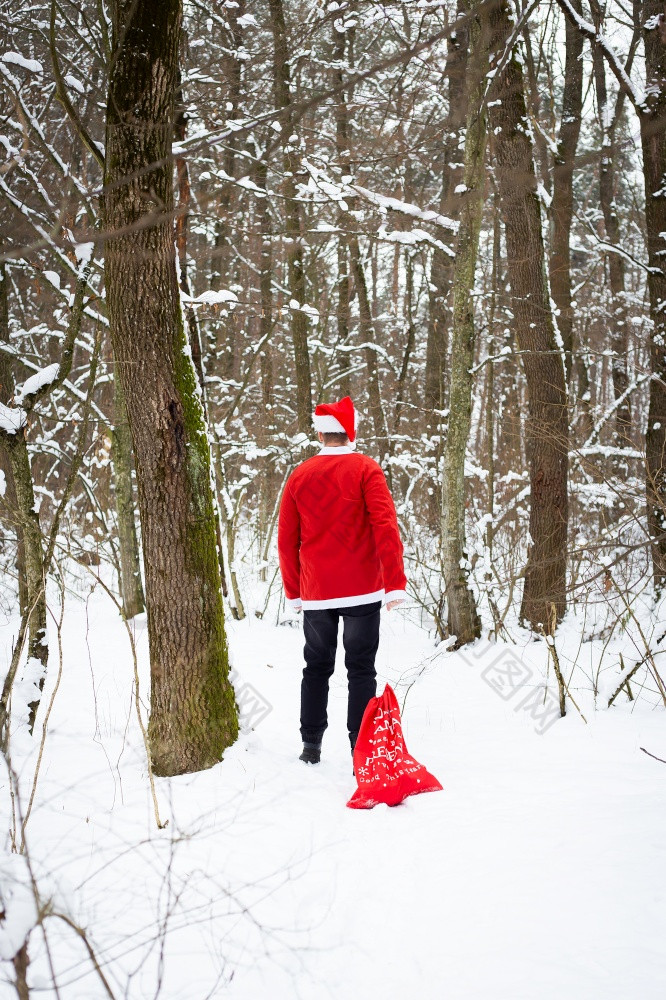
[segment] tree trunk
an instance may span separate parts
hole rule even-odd
[[[614,163],[615,153],[612,128],[608,120],[609,114],[604,55],[598,47],[593,48],[593,62],[598,114],[602,133],[602,146],[599,168],[599,194],[607,242],[615,247],[620,247],[620,229],[615,198],[615,172]],[[625,260],[619,252],[612,252],[607,255],[612,303],[612,321],[610,333],[612,356],[612,381],[615,400],[622,398],[629,384],[627,368],[628,334],[628,320],[625,296]],[[630,441],[631,425],[631,400],[628,394],[615,413],[615,442],[618,447],[626,447]],[[603,29],[603,15],[598,3],[592,2],[591,9],[596,28],[600,33]],[[567,21],[567,32],[576,30],[582,50],[583,38],[576,28]],[[624,472],[626,477],[626,462]]]
[[[113,382],[114,390],[114,421],[111,456],[113,469],[115,498],[118,528],[118,541],[120,553],[120,569],[121,573],[120,586],[124,615],[128,620],[145,611],[135,516],[135,507],[132,484],[132,443],[120,377],[115,377]]]
[[[495,364],[492,360],[487,366],[487,390],[485,419],[486,429],[488,504],[488,520],[486,534],[486,544],[488,551],[488,558],[492,565],[493,555],[495,505],[495,467],[496,411],[498,404],[495,387]],[[501,229],[500,216],[497,207],[497,195],[494,191],[493,202],[493,260],[491,276],[492,283],[488,327],[488,355],[494,356],[496,349],[496,339],[495,334],[498,292],[501,280]]]
[[[343,348],[348,346],[350,327],[350,285],[348,240],[346,231],[348,220],[346,213],[339,207],[337,214],[337,226],[340,231],[337,242],[336,313],[338,346]],[[348,123],[347,95],[341,89],[335,100],[336,146],[338,165],[344,175],[351,174],[350,147]],[[344,72],[343,67],[346,56],[347,44],[347,32],[339,30],[334,20],[332,29],[335,68],[333,74],[333,85],[342,87],[344,80]],[[349,351],[342,349],[339,353],[339,362],[342,374],[339,384],[341,396],[351,395],[350,362]]]
[[[540,179],[546,191],[550,193],[551,189],[548,144],[542,129],[537,126],[544,125],[548,128],[548,108],[544,111],[542,104],[541,93],[532,45],[532,38],[533,28],[528,19],[523,25],[522,36],[526,83],[524,90],[529,117],[538,125],[531,130],[534,142],[534,153]],[[544,58],[543,43],[542,37],[538,54],[539,62]]]
[[[345,267],[348,253],[356,293],[358,297],[360,340],[367,345],[375,344],[373,315],[357,232],[347,232],[340,239],[345,242],[339,253],[340,266]],[[369,408],[379,461],[385,465],[385,470],[390,486],[391,482],[391,469],[387,462],[389,454],[389,440],[388,427],[382,402],[377,353],[373,346],[366,346],[364,350],[367,374],[367,385]],[[351,172],[350,151],[350,141],[346,95],[340,94],[337,99],[335,112],[336,122],[336,147],[341,167],[347,172]],[[349,275],[341,270],[338,288],[338,332],[344,332],[346,323],[348,337],[350,286]],[[342,230],[349,230],[358,226],[352,214],[357,199],[347,198],[348,211],[339,210],[338,222]],[[335,46],[336,60],[339,68],[336,72],[336,82],[342,83],[343,76],[340,64],[345,52],[344,36],[337,38]]]
[[[30,961],[29,956],[27,939],[14,956],[12,960],[16,977],[15,984],[18,1000],[30,1000],[30,991],[27,978]]]
[[[406,391],[410,362],[416,346],[416,329],[414,321],[414,265],[412,253],[408,249],[405,254],[405,283],[406,287],[405,302],[405,323],[407,334],[404,353],[396,388],[396,398],[393,423],[393,430],[394,438],[391,444],[391,455],[395,451],[395,437],[399,432],[403,410],[406,400]]]
[[[306,297],[302,239],[301,212],[297,196],[296,173],[298,166],[298,157],[291,141],[293,131],[291,110],[290,65],[283,5],[282,0],[269,0],[269,5],[274,45],[274,82],[276,105],[282,112],[281,121],[283,143],[284,187],[286,226],[285,240],[287,249],[288,283],[290,298],[299,307],[305,304]],[[295,360],[297,424],[300,432],[312,437],[312,392],[306,315],[301,308],[290,308],[290,328]]]
[[[17,502],[11,462],[8,450],[0,438],[0,469],[4,473],[6,481],[6,490],[1,502],[6,521],[15,531],[17,544],[16,565],[18,584],[19,607],[22,615],[28,605],[28,600],[23,533],[16,514]],[[7,405],[14,392],[14,382],[12,373],[10,355],[4,352],[1,346],[9,343],[9,323],[8,278],[5,262],[0,260],[0,403]]]
[[[188,226],[191,192],[188,163],[185,157],[176,157],[176,170],[178,193],[178,209],[175,222],[175,240],[178,258],[179,286],[184,295],[192,296],[188,272],[188,257],[187,248]],[[186,311],[188,340],[205,407],[206,394],[201,342],[199,324],[193,307],[189,304]],[[183,97],[181,77],[179,70],[174,129],[174,139],[178,144],[185,141],[187,128],[187,115]]]
[[[32,472],[24,426],[12,434],[4,433],[0,442],[7,465],[8,483],[6,502],[11,505],[11,515],[19,543],[19,571],[24,573],[24,580],[19,579],[19,599],[23,590],[26,608],[30,608],[28,656],[40,664],[37,683],[41,692],[45,680],[48,658],[46,597],[44,583],[44,558],[40,520],[35,498]],[[0,340],[6,344],[9,340],[8,282],[4,263],[0,272]],[[0,349],[0,401],[6,405],[15,390],[9,355]],[[29,705],[29,728],[32,733],[39,702],[39,698]]]
[[[337,326],[337,337],[338,347],[349,347],[350,319],[350,290],[349,253],[346,236],[340,233],[337,244],[336,318]],[[338,355],[341,374],[339,381],[340,397],[352,396],[350,356],[348,350],[340,350]],[[338,226],[342,228],[345,224],[344,213],[340,212],[338,216]]]
[[[173,233],[173,163],[171,154],[182,10],[180,0],[145,0],[139,7],[131,0],[116,0],[111,6],[113,46],[107,108],[104,208],[106,233],[105,283],[117,374],[121,380],[134,447],[142,534],[151,667],[151,709],[149,733],[153,770],[159,775],[171,775],[213,766],[236,738],[238,728],[234,691],[228,679],[228,658],[216,538],[216,520],[211,483],[210,454],[199,388],[185,332],[180,304]]]
[[[558,323],[564,347],[568,378],[572,378],[573,316],[571,293],[571,268],[570,239],[573,214],[573,179],[574,165],[581,123],[583,73],[582,56],[584,40],[577,28],[566,20],[566,51],[561,123],[553,173],[553,193],[551,209],[553,225],[550,264],[550,279],[552,296],[558,311]],[[580,13],[580,0],[572,0],[575,7]]]
[[[521,617],[535,628],[550,626],[553,603],[559,620],[566,608],[568,438],[567,397],[564,366],[555,335],[546,276],[541,221],[529,125],[526,113],[522,65],[514,48],[497,79],[490,110],[490,123],[493,131],[498,185],[505,226],[508,272],[517,341],[523,357],[528,397],[526,432],[531,494],[530,517],[530,548],[526,567]],[[495,62],[504,55],[513,29],[512,14],[504,1],[487,13],[494,34],[493,49]]]
[[[222,274],[227,283],[232,275],[234,232],[232,214],[235,204],[235,179],[238,149],[240,141],[238,135],[232,132],[225,140],[222,164],[226,178],[221,183],[210,289],[216,291],[220,289]],[[246,0],[237,0],[232,6],[226,8],[224,14],[228,27],[223,39],[221,68],[225,84],[224,96],[229,119],[241,115],[243,61],[241,57],[243,42],[243,18],[245,14]],[[237,317],[235,311],[229,311],[221,321],[219,317],[210,318],[209,326],[214,332],[214,350],[208,370],[210,374],[217,375],[226,381],[234,380],[236,370],[237,338]],[[220,331],[223,336],[223,345],[217,344]]]
[[[349,244],[352,271],[359,303],[359,322],[362,341],[366,345],[364,349],[366,362],[369,406],[379,463],[385,464],[389,453],[389,434],[381,397],[377,352],[373,346],[375,342],[374,324],[363,263],[361,259],[358,236],[354,234],[350,237]],[[386,466],[385,470],[390,486],[391,482],[390,466]]]
[[[257,211],[259,224],[259,281],[260,303],[259,338],[262,343],[260,361],[261,394],[262,404],[258,439],[262,449],[275,443],[278,432],[274,410],[274,377],[271,338],[274,324],[273,316],[272,267],[272,223],[268,196],[258,199]],[[270,531],[270,519],[274,507],[277,488],[274,462],[268,461],[264,468],[264,473],[260,479],[260,510],[259,523],[260,551],[264,551],[265,541]],[[254,176],[256,184],[266,193],[268,163],[266,150],[261,154],[258,148]],[[261,578],[262,582],[266,580],[266,562],[262,559]]]
[[[274,377],[270,339],[273,331],[273,300],[272,281],[273,267],[272,244],[272,222],[267,194],[257,202],[260,226],[260,274],[259,278],[260,300],[259,340],[264,341],[261,351],[260,365],[261,371],[262,412],[265,423],[265,432],[270,439],[277,431],[272,410],[274,386]],[[267,151],[258,158],[255,167],[255,182],[263,191],[267,192],[267,176],[268,168]]]
[[[434,247],[430,275],[429,320],[427,334],[424,391],[424,404],[426,423],[430,434],[436,433],[441,424],[441,411],[445,404],[447,375],[448,333],[451,323],[450,299],[453,279],[453,259],[442,250]],[[468,30],[460,30],[449,38],[445,72],[448,88],[448,111],[444,129],[445,136],[441,174],[442,182],[440,205],[440,213],[455,220],[459,201],[453,193],[460,177],[459,168],[453,164],[460,164],[461,129],[465,121],[465,77],[467,62]],[[458,16],[464,13],[463,4],[458,4]]]
[[[183,157],[177,157],[175,162],[178,192],[178,208],[175,225],[175,240],[178,262],[179,284],[180,290],[187,296],[192,295],[188,272],[188,256],[187,245],[189,212],[191,197],[189,170],[187,159]],[[189,304],[186,311],[187,321],[187,335],[192,359],[197,375],[205,421],[211,421],[207,399],[203,353],[200,325],[193,307]],[[181,75],[179,69],[177,88],[174,133],[175,142],[181,143],[186,139],[187,118],[182,89]],[[226,581],[220,519],[216,515],[216,539],[221,578],[222,592],[227,597]],[[230,209],[229,198],[222,207],[222,218],[228,226]],[[232,336],[233,318],[231,315],[227,324],[228,338]],[[226,157],[228,167],[233,173],[233,156],[230,165],[228,151]],[[233,369],[233,344],[231,348],[231,365]]]
[[[35,499],[32,472],[24,427],[12,435],[6,435],[5,442],[9,454],[17,505],[16,515],[24,541],[28,608],[32,608],[29,621],[29,636],[28,655],[30,660],[36,661],[40,664],[37,684],[41,692],[45,681],[48,659],[46,598],[44,574],[44,557],[39,516]],[[32,733],[39,703],[39,698],[29,704],[29,729]]]
[[[467,553],[465,539],[465,489],[464,466],[471,421],[475,335],[473,294],[485,189],[485,156],[487,133],[487,115],[484,94],[488,65],[489,25],[475,18],[470,25],[470,52],[468,64],[467,112],[463,180],[464,190],[460,196],[459,223],[453,279],[453,313],[448,425],[444,455],[444,473],[442,507],[442,564],[447,596],[449,633],[457,637],[456,646],[463,646],[480,636],[480,625],[474,596],[469,586]],[[470,12],[480,4],[470,3]]]
[[[443,250],[433,246],[429,286],[429,303],[423,402],[426,432],[430,441],[429,449],[433,463],[433,477],[427,496],[426,514],[431,531],[439,532],[441,525],[441,492],[440,467],[443,444],[442,419],[447,397],[449,335],[452,319],[453,258]],[[448,86],[448,108],[444,128],[443,154],[441,168],[441,184],[440,213],[455,220],[459,202],[454,192],[460,180],[462,133],[466,113],[465,100],[465,77],[468,48],[468,32],[465,27],[449,37],[445,73]],[[459,1],[457,11],[459,16],[465,12],[463,4]]]
[[[648,285],[652,325],[650,335],[650,367],[651,373],[646,441],[646,489],[648,529],[650,539],[655,587],[660,592],[666,584],[666,313],[663,306],[666,301],[666,275],[663,268],[666,255],[666,195],[664,184],[666,173],[666,32],[663,3],[653,1],[641,4],[647,82],[646,95],[647,110],[640,114],[641,136],[644,170],[648,264]]]

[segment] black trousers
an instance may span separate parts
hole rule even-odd
[[[357,733],[367,704],[376,694],[375,656],[378,650],[381,601],[337,609],[307,610],[303,611],[305,640],[304,655],[306,663],[301,686],[301,735],[304,742],[320,743],[328,723],[327,712],[329,680],[334,671],[339,619],[343,618],[343,641],[345,652],[345,663],[348,675],[348,708],[347,725],[349,733]]]

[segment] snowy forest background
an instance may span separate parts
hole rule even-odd
[[[278,503],[288,473],[314,450],[311,413],[316,403],[351,395],[360,413],[359,448],[382,463],[395,499],[405,547],[410,603],[400,614],[425,643],[418,652],[463,650],[476,640],[536,649],[539,690],[555,698],[559,714],[587,726],[591,712],[613,706],[663,719],[666,555],[666,193],[666,11],[661,3],[398,0],[394,2],[191,2],[31,3],[3,0],[0,7],[0,497],[4,673],[0,712],[7,828],[0,938],[9,996],[49,988],[65,980],[60,996],[157,996],[162,987],[167,918],[145,917],[154,932],[141,955],[152,985],[138,987],[117,952],[96,951],[68,893],[56,904],[31,865],[26,826],[34,803],[38,823],[40,766],[50,753],[48,724],[67,659],[67,622],[82,643],[83,612],[65,609],[94,595],[105,602],[102,632],[114,657],[130,664],[115,699],[135,698],[137,796],[152,796],[136,813],[158,836],[160,777],[209,768],[244,729],[236,650],[252,651],[298,624],[284,607],[274,544]],[[42,939],[31,930],[53,925],[64,967]],[[193,699],[186,663],[204,664]],[[237,705],[228,678],[227,631],[233,659]],[[161,418],[167,383],[173,426]],[[159,853],[160,886],[173,862]],[[209,695],[209,678],[220,680],[223,695]]]

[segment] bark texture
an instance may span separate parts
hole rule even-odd
[[[448,334],[452,320],[450,299],[453,283],[453,259],[442,250],[434,247],[430,274],[429,319],[426,347],[424,402],[429,429],[434,434],[441,424],[440,410],[444,409],[448,376],[447,368]],[[461,149],[462,139],[461,132],[466,116],[465,85],[468,45],[468,31],[460,30],[449,39],[445,73],[448,91],[448,109],[442,159],[440,213],[452,219],[457,219],[458,204],[454,191],[460,180]],[[458,15],[465,13],[463,5],[459,2]]]
[[[179,282],[181,291],[188,296],[192,294],[188,272],[188,254],[187,249],[188,227],[191,197],[191,188],[188,163],[186,157],[178,156],[176,160],[176,170],[178,193],[178,203],[175,224],[175,238],[178,260]],[[192,306],[188,305],[186,310],[187,330],[192,357],[205,405],[205,384],[201,340],[198,320]],[[184,103],[181,78],[179,71],[176,104],[174,139],[178,144],[185,141],[187,129],[187,113]]]
[[[114,421],[111,456],[113,468],[115,501],[118,526],[118,541],[120,556],[120,587],[124,614],[127,619],[131,619],[145,610],[135,515],[135,507],[132,484],[132,442],[120,377],[114,377]]]
[[[427,433],[431,440],[434,462],[434,475],[428,501],[428,521],[432,530],[437,530],[441,515],[441,494],[440,467],[443,445],[442,412],[446,405],[449,374],[448,367],[449,333],[452,321],[453,258],[444,251],[435,247],[432,252],[429,291],[429,303],[424,386],[424,406]],[[441,170],[440,214],[455,220],[458,207],[454,192],[462,173],[462,130],[466,116],[465,93],[465,77],[468,48],[468,30],[462,29],[449,37],[445,72],[448,94],[448,109],[445,123]],[[458,3],[458,17],[464,12],[463,3]]]
[[[652,556],[654,581],[657,590],[662,590],[666,582],[666,275],[663,268],[666,255],[666,20],[662,2],[641,3],[647,85],[646,107],[640,117],[644,169],[648,260],[648,284],[652,325],[650,339],[650,358],[652,378],[650,382],[649,408],[646,435],[646,490],[648,525]]]
[[[336,315],[338,346],[344,348],[348,346],[350,331],[350,284],[348,239],[346,231],[348,220],[345,212],[338,207],[337,226],[340,231],[337,244]],[[351,174],[351,170],[347,94],[341,89],[336,98],[335,109],[336,139],[336,152],[339,166],[343,174]],[[338,31],[334,21],[332,29],[334,61],[333,80],[334,86],[342,87],[344,82],[344,72],[347,55],[348,32]],[[343,349],[339,353],[339,362],[342,373],[339,383],[340,396],[351,395],[350,360],[349,352]]]
[[[583,75],[582,55],[584,40],[577,28],[567,19],[566,24],[566,52],[561,124],[554,162],[553,179],[553,193],[551,209],[553,225],[550,264],[550,279],[552,296],[558,310],[558,323],[563,342],[568,376],[572,373],[573,331],[573,316],[571,292],[571,266],[570,239],[573,214],[573,182],[574,164],[581,124]],[[580,0],[572,0],[573,4],[580,14]]]
[[[468,64],[467,112],[463,180],[464,190],[459,196],[459,224],[453,280],[453,314],[448,427],[444,456],[444,475],[442,509],[442,562],[447,598],[449,633],[457,636],[456,645],[460,646],[480,637],[480,624],[475,600],[468,581],[468,561],[465,539],[465,457],[471,422],[475,334],[473,294],[484,198],[487,115],[484,94],[487,70],[490,32],[488,22],[473,19],[470,28],[470,52]],[[477,4],[471,3],[469,8],[472,12]]]
[[[18,1000],[30,1000],[30,991],[28,983],[28,969],[30,963],[27,940],[16,953],[12,960],[16,977],[15,984]]]
[[[28,601],[25,562],[25,552],[22,530],[16,515],[16,494],[10,457],[2,436],[0,434],[0,470],[5,474],[6,486],[4,496],[0,496],[0,513],[6,525],[10,525],[16,534],[17,551],[15,564],[18,578],[19,607],[22,614],[26,608]],[[7,405],[13,395],[14,385],[10,355],[3,350],[3,346],[9,343],[8,275],[4,261],[0,261],[0,403]]]
[[[507,265],[518,346],[522,353],[528,396],[526,432],[531,494],[530,515],[530,547],[526,568],[521,617],[533,627],[549,627],[553,603],[559,620],[566,609],[566,587],[568,444],[567,396],[563,361],[555,336],[545,266],[540,207],[534,167],[531,132],[526,113],[522,64],[515,49],[506,53],[513,26],[508,3],[499,3],[486,14],[492,28],[494,61],[504,65],[496,80],[490,110],[490,124],[493,129],[497,179],[506,237]]]
[[[599,168],[599,194],[607,242],[617,248],[620,244],[620,226],[615,197],[615,155],[614,132],[622,105],[623,93],[618,94],[616,115],[611,123],[604,56],[599,47],[595,46],[593,52],[594,77],[598,111],[602,132],[602,145]],[[618,251],[607,254],[607,262],[612,304],[611,334],[613,391],[616,400],[621,399],[629,384],[627,367],[628,331],[627,305],[625,297],[625,259]],[[616,443],[619,447],[626,446],[630,435],[631,413],[631,398],[628,394],[616,411],[615,419]],[[597,32],[603,32],[603,11],[597,0],[591,0],[590,9]],[[567,32],[577,29],[567,21]],[[583,37],[578,32],[582,45]]]
[[[263,343],[260,362],[263,412],[267,414],[266,434],[271,435],[277,431],[272,414],[274,381],[271,345],[270,341],[274,326],[272,277],[273,269],[272,238],[272,222],[268,197],[260,198],[259,209],[261,216],[260,289],[261,311],[259,333],[259,338]],[[268,163],[265,155],[258,158],[255,170],[256,183],[266,192]]]
[[[28,656],[40,663],[38,686],[42,691],[48,663],[47,613],[44,583],[44,558],[42,534],[38,509],[35,498],[32,470],[24,426],[13,434],[0,432],[0,445],[7,470],[7,491],[4,499],[8,515],[16,531],[18,544],[19,593],[23,592],[25,608],[30,609],[29,625]],[[9,343],[8,281],[4,264],[0,272],[0,340]],[[9,355],[0,349],[0,402],[6,405],[14,392],[14,382]],[[38,699],[29,705],[29,727],[32,732],[39,703]]]
[[[368,401],[378,459],[384,466],[389,483],[391,486],[391,469],[386,463],[389,453],[389,432],[382,403],[377,350],[375,345],[374,323],[364,268],[360,250],[358,237],[355,232],[350,238],[349,243],[351,265],[358,301],[360,334],[363,341],[366,364]]]
[[[283,5],[282,0],[269,0],[269,4],[274,45],[274,82],[276,105],[283,112],[281,121],[283,142],[284,181],[288,279],[290,299],[301,306],[306,302],[305,276],[303,262],[302,230],[300,204],[297,198],[296,173],[298,166],[297,145],[299,140],[292,141],[291,87],[289,54]],[[290,327],[294,353],[296,381],[296,395],[298,430],[312,438],[312,391],[306,315],[300,308],[290,309]]]
[[[228,679],[228,659],[216,538],[216,520],[211,483],[210,454],[199,388],[181,313],[173,234],[173,164],[171,155],[182,9],[180,0],[150,0],[136,6],[132,0],[117,0],[111,6],[113,45],[107,109],[104,209],[106,232],[105,280],[116,367],[123,388],[135,454],[144,561],[151,667],[151,708],[149,735],[154,773],[167,776],[214,765],[237,736],[237,718],[233,688]]]
[[[231,276],[235,281],[233,244],[234,236],[232,217],[235,206],[235,186],[233,180],[236,176],[238,155],[241,139],[233,132],[225,141],[222,164],[226,179],[221,184],[219,191],[219,208],[217,216],[215,246],[212,262],[211,289],[215,291],[220,289],[223,276],[228,288]],[[224,95],[229,117],[234,119],[239,113],[242,97],[243,61],[240,55],[243,51],[243,19],[246,5],[245,0],[237,0],[232,6],[225,9],[224,16],[226,27],[223,31],[223,55],[221,69],[224,82]],[[209,325],[214,333],[214,348],[207,373],[218,376],[225,380],[234,380],[236,372],[238,348],[237,341],[237,318],[235,312],[229,311],[226,316],[216,316]]]

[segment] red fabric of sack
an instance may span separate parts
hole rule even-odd
[[[397,805],[410,795],[443,789],[439,781],[408,753],[404,741],[398,703],[393,689],[387,684],[382,695],[370,700],[364,714],[354,752],[354,768],[358,787],[346,805],[351,808],[371,808],[378,804]]]

